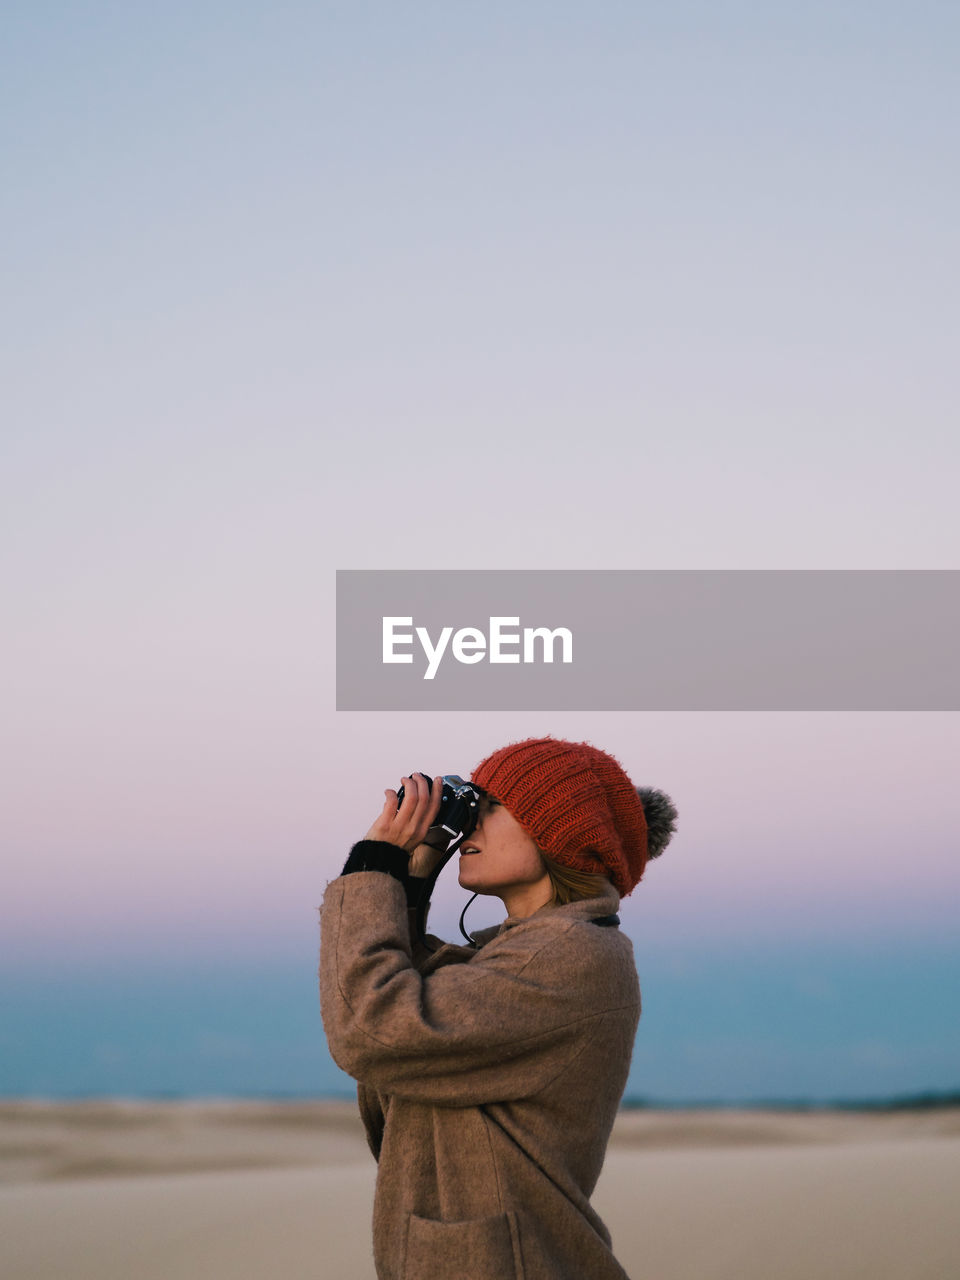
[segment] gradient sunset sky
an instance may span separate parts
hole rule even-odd
[[[546,733],[593,741],[677,801],[680,831],[621,912],[636,949],[645,1002],[629,1091],[657,1099],[874,1096],[960,1086],[960,881],[957,713],[397,714],[334,711],[335,569],[957,569],[957,550],[957,11],[939,4],[598,3],[110,5],[94,2],[25,5],[4,15],[0,81],[6,174],[0,568],[3,579],[0,1093],[350,1092],[325,1052],[316,991],[317,905],[401,773],[468,771],[506,741]],[[453,938],[467,896],[442,877],[431,927]],[[467,923],[492,923],[498,904],[477,902]]]

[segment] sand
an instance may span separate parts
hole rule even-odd
[[[375,1171],[352,1103],[30,1103],[0,1102],[0,1232],[3,1280],[268,1280],[373,1280],[369,1223]],[[621,1113],[594,1202],[611,1229],[617,1254],[634,1280],[847,1280],[954,1280],[960,1273],[960,1108],[879,1113],[738,1111],[637,1111]]]

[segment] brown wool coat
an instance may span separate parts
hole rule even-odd
[[[479,950],[448,943],[432,954],[421,945],[411,946],[404,889],[396,879],[377,870],[341,875],[327,887],[321,910],[320,991],[323,1022],[334,1061],[358,1081],[360,1109],[378,1168],[374,1213],[374,1254],[379,1280],[625,1280],[626,1274],[611,1252],[609,1232],[590,1204],[626,1079],[640,1010],[640,993],[630,940],[618,928],[593,925],[591,919],[617,911],[618,893],[537,911],[475,934]]]

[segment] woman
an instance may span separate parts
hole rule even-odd
[[[485,758],[471,778],[483,795],[478,826],[460,848],[459,881],[466,888],[500,897],[508,913],[503,924],[474,934],[474,946],[424,944],[412,926],[417,889],[441,855],[423,842],[440,804],[439,778],[431,789],[421,775],[403,779],[403,802],[389,789],[382,812],[326,891],[321,911],[320,985],[322,1016],[332,1056],[355,1080],[369,1143],[379,1165],[374,1211],[374,1256],[380,1280],[564,1280],[624,1280],[626,1274],[611,1252],[609,1231],[589,1204],[627,1077],[641,1000],[630,940],[619,931],[616,907],[641,879],[647,859],[660,853],[675,829],[676,810],[664,793],[635,788],[615,759],[590,745],[542,737],[512,744]]]

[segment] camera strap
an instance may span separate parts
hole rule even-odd
[[[417,932],[422,943],[429,950],[433,950],[426,942],[425,920],[430,900],[434,886],[443,868],[458,849],[466,837],[464,833],[460,833],[447,849],[430,875],[424,880],[417,905],[417,913],[416,920]],[[461,933],[463,931],[461,915]]]

